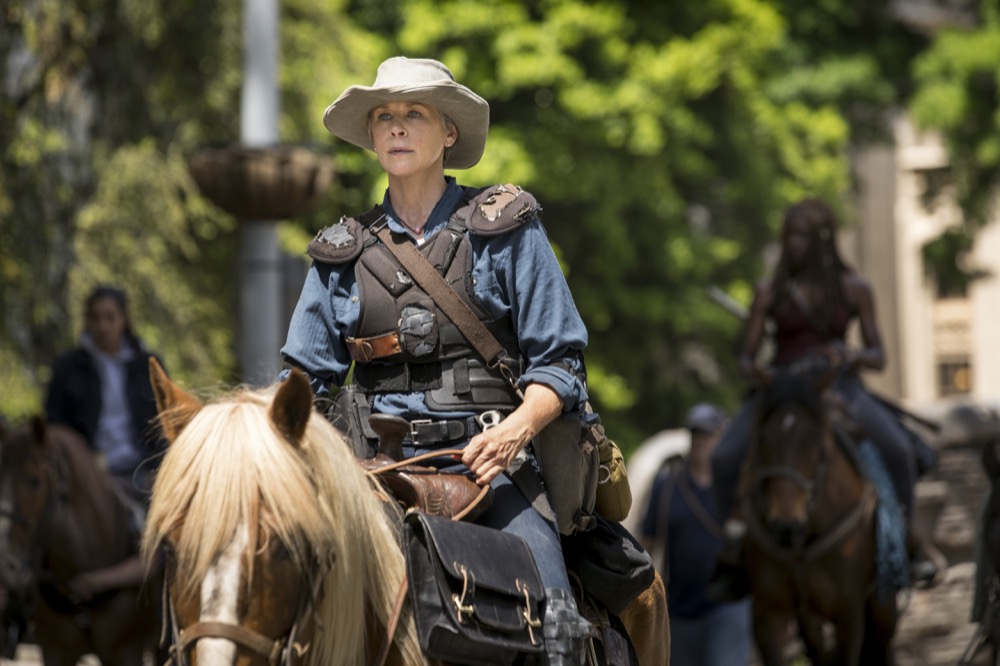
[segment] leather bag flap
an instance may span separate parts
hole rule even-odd
[[[436,556],[438,581],[447,587],[473,609],[473,614],[478,622],[500,631],[514,632],[524,629],[526,621],[524,610],[528,611],[529,617],[538,619],[545,593],[534,560],[523,538],[493,529],[469,523],[461,523],[417,512],[409,512],[406,517],[407,523],[415,530],[423,531],[428,546]]]

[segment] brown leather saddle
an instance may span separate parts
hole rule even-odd
[[[434,467],[402,462],[402,441],[410,431],[410,423],[401,417],[382,414],[373,414],[368,421],[379,438],[379,452],[372,458],[359,461],[362,467],[380,483],[381,487],[405,509],[415,509],[432,515],[465,520],[472,522],[486,510],[492,502],[493,492],[489,486],[480,487],[469,477],[460,473],[443,472]],[[441,451],[442,458],[455,450],[450,449]]]

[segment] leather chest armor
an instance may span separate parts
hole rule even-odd
[[[339,264],[353,263],[360,302],[360,313],[356,336],[345,341],[355,361],[354,381],[366,394],[423,391],[430,409],[446,411],[503,409],[511,410],[517,405],[511,387],[499,372],[488,367],[470,344],[427,293],[418,286],[371,230],[385,223],[385,211],[379,206],[356,218],[342,218],[339,223],[321,231],[309,246],[309,254],[316,260]],[[491,320],[474,298],[472,234],[494,236],[508,233],[538,215],[538,206],[531,194],[508,184],[480,190],[466,189],[466,195],[445,226],[418,249],[514,358],[519,358],[517,341],[510,319]]]

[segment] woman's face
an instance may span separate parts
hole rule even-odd
[[[85,318],[86,331],[97,348],[109,354],[115,354],[120,350],[126,327],[125,315],[115,300],[109,296],[92,301],[86,313]]]
[[[794,268],[800,268],[804,266],[811,254],[812,234],[808,223],[800,219],[792,219],[785,225],[783,242],[785,252],[789,260],[790,266]]]
[[[404,177],[429,171],[442,171],[444,150],[453,145],[458,136],[455,128],[447,129],[441,115],[435,108],[416,102],[393,102],[373,109],[370,128],[375,150],[382,168],[391,176]]]

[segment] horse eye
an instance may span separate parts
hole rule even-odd
[[[285,562],[291,560],[292,558],[290,551],[280,540],[275,540],[273,547],[273,557],[278,561]]]
[[[25,479],[25,483],[28,489],[32,491],[38,491],[42,486],[42,477],[33,475],[29,476]]]

